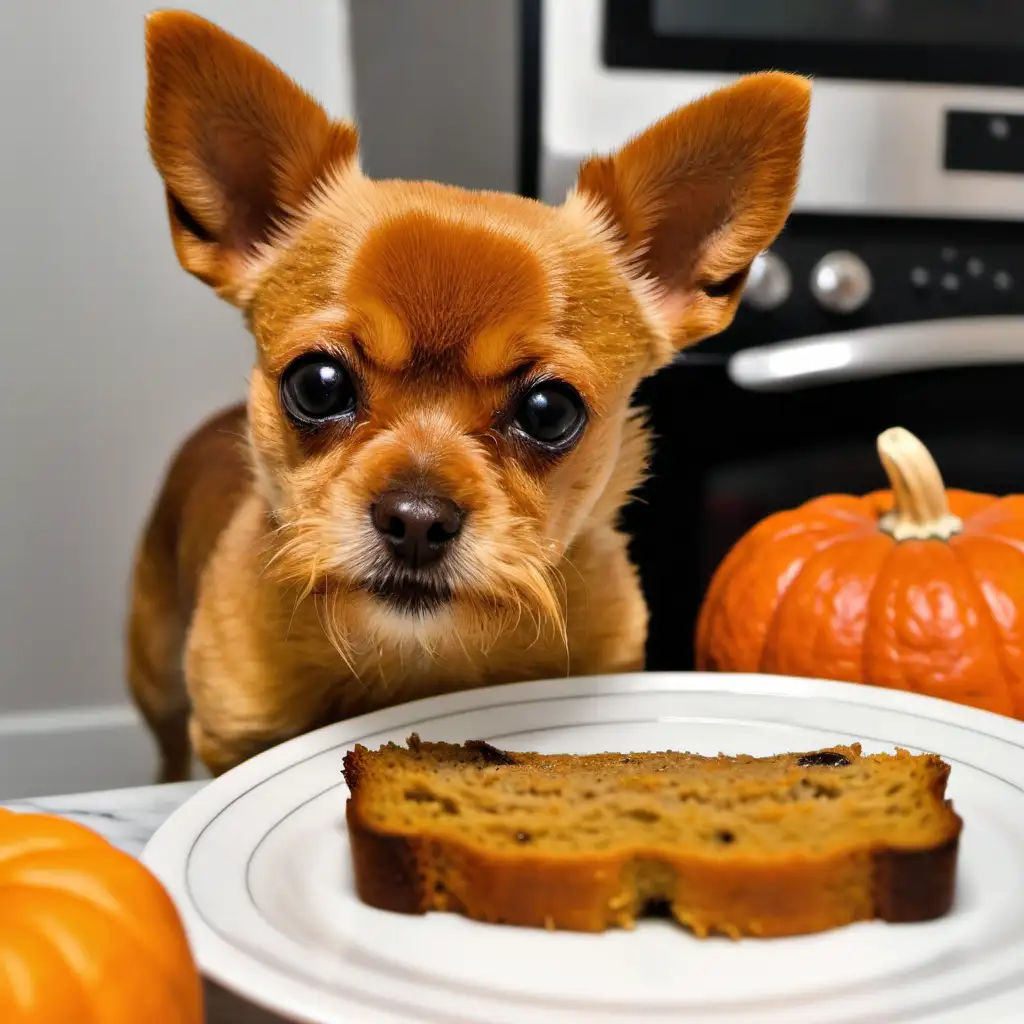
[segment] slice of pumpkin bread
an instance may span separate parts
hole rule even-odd
[[[950,767],[934,754],[862,754],[859,744],[772,757],[706,756],[669,752],[575,756],[506,752],[479,741],[458,745],[422,742],[413,734],[406,748],[391,743],[375,752],[359,745],[345,757],[344,772],[350,790],[347,819],[358,896],[370,906],[400,912],[454,911],[482,921],[592,932],[615,926],[629,927],[646,911],[665,908],[697,934],[780,936],[815,932],[870,918],[906,923],[944,915],[952,903],[961,821],[944,795]]]

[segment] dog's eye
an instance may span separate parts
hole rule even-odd
[[[535,386],[525,394],[518,405],[514,422],[517,429],[535,441],[553,448],[564,447],[576,440],[585,422],[586,412],[583,400],[575,389],[562,381],[546,381]]]
[[[328,356],[317,355],[300,358],[290,365],[285,371],[281,379],[281,390],[282,402],[286,412],[297,422],[307,425],[313,425],[349,415],[355,410],[356,394],[351,378],[346,370],[339,362]]]

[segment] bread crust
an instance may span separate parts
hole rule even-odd
[[[960,828],[958,817],[945,840],[929,848],[857,848],[825,855],[719,858],[637,847],[621,851],[555,854],[508,850],[483,851],[452,839],[401,835],[372,827],[361,807],[359,757],[346,755],[346,774],[351,792],[346,815],[356,891],[361,901],[375,908],[409,914],[448,910],[484,922],[584,932],[600,932],[612,927],[630,927],[652,907],[665,905],[674,918],[701,937],[717,932],[735,938],[742,936],[775,937],[814,933],[873,918],[899,923],[927,921],[945,915],[953,903]]]

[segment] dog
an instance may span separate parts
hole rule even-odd
[[[808,80],[781,72],[750,75],[666,116],[613,155],[585,160],[564,203],[556,207],[508,194],[474,192],[430,182],[374,181],[360,171],[356,128],[335,120],[263,55],[190,12],[161,11],[146,20],[147,134],[152,158],[164,185],[173,246],[182,267],[240,310],[256,344],[246,406],[224,411],[194,432],[173,460],[136,552],[127,633],[129,689],[160,747],[162,782],[187,778],[193,751],[214,776],[281,741],[336,720],[420,697],[504,682],[641,670],[648,612],[618,515],[647,470],[649,440],[642,413],[630,403],[639,381],[668,364],[678,350],[725,328],[733,318],[751,263],[783,229],[796,190],[811,94]]]

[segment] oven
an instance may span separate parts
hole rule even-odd
[[[655,0],[546,0],[541,19],[538,167],[540,197],[560,202],[586,154],[610,149],[673,108],[750,71],[772,68],[812,74],[816,80],[802,175],[792,217],[778,242],[755,263],[735,322],[726,332],[681,354],[675,363],[642,387],[636,401],[648,408],[657,439],[652,478],[625,516],[651,611],[648,668],[692,668],[694,624],[710,576],[733,543],[762,517],[827,492],[864,492],[886,484],[874,450],[875,436],[889,426],[904,425],[928,444],[949,486],[997,493],[1024,490],[1024,5],[1017,0]]]

